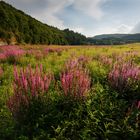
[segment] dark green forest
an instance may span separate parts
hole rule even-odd
[[[30,44],[48,44],[69,45],[76,45],[85,44],[86,42],[86,37],[80,34],[69,30],[70,29],[65,29],[64,31],[60,30],[57,28],[44,24],[28,15],[21,11],[16,9],[10,5],[2,1],[0,1],[0,39],[7,42],[9,44],[10,44],[14,41],[21,44],[21,43]]]

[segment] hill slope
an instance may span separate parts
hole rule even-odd
[[[6,41],[9,45],[10,44],[14,42],[17,43],[21,43],[40,44],[54,44],[63,45],[68,44],[73,45],[84,44],[86,39],[86,37],[78,33],[72,32],[74,31],[69,31],[68,29],[63,31],[51,26],[49,26],[46,24],[44,24],[28,15],[21,11],[2,1],[0,1],[0,40]]]

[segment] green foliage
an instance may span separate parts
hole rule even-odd
[[[94,61],[90,63],[89,62],[88,67],[90,71],[90,74],[92,78],[92,83],[100,83],[104,84],[107,83],[107,76],[108,70],[98,63],[99,62]]]
[[[81,44],[82,45],[87,44],[87,41],[85,36],[78,33],[76,33],[72,31],[68,30],[70,29],[65,29],[64,32],[65,37],[68,42],[68,44],[73,45],[77,45]]]

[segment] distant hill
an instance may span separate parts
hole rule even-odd
[[[140,42],[140,33],[136,33],[138,34],[110,34],[96,35],[98,36],[88,38],[88,40],[91,44],[102,45],[115,45],[122,44],[133,43]]]
[[[112,38],[121,38],[127,35],[130,35],[128,34],[101,34],[103,35],[99,35],[92,37],[95,39],[99,39]]]
[[[122,39],[132,41],[136,42],[134,41],[136,41],[140,42],[140,33],[136,33],[138,34],[130,34],[123,37]]]
[[[86,44],[86,38],[85,36],[78,33],[73,32],[68,29],[63,30],[59,30],[59,29],[40,22],[40,21],[37,20],[28,15],[21,11],[4,2],[5,1],[0,1],[0,40],[9,44],[14,43],[41,44],[48,44],[67,45],[65,44],[73,45],[77,45]]]

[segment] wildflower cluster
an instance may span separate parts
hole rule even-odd
[[[64,92],[64,95],[67,96],[71,96],[75,98],[81,98],[85,97],[85,95],[88,91],[90,87],[90,78],[88,74],[87,70],[82,67],[81,66],[79,63],[78,59],[73,59],[75,60],[70,60],[66,65],[66,69],[63,73],[62,71],[61,78],[61,85]]]
[[[86,67],[90,60],[88,57],[84,56],[81,56],[77,58],[77,60],[82,67]]]
[[[31,50],[27,50],[26,53],[27,57],[29,55],[33,55],[37,60],[41,60],[39,59],[43,58],[43,53],[39,50],[29,49]]]
[[[109,74],[108,79],[110,84],[113,88],[118,90],[120,92],[125,92],[129,90],[135,85],[137,84],[137,83],[140,79],[140,67],[136,66],[131,62],[126,62],[128,63],[124,62],[126,63],[120,63],[122,64],[118,63],[114,64],[114,66],[110,73]]]
[[[14,63],[18,57],[19,57],[25,54],[25,51],[21,49],[16,46],[3,46],[1,49],[2,52],[0,54],[0,59],[3,60],[7,59],[9,62]]]
[[[113,61],[112,60],[112,59],[108,57],[103,55],[104,56],[100,56],[99,60],[103,65],[108,66],[112,66]]]
[[[15,77],[14,84],[14,92],[13,96],[10,97],[7,104],[10,110],[14,115],[19,113],[18,112],[19,110],[22,105],[28,106],[29,103],[32,99],[37,98],[41,95],[44,95],[48,91],[50,84],[52,80],[52,75],[50,74],[47,75],[43,74],[43,71],[42,66],[38,67],[37,65],[35,70],[33,70],[30,66],[25,69],[21,69],[19,73],[16,67],[14,69],[14,79]]]

